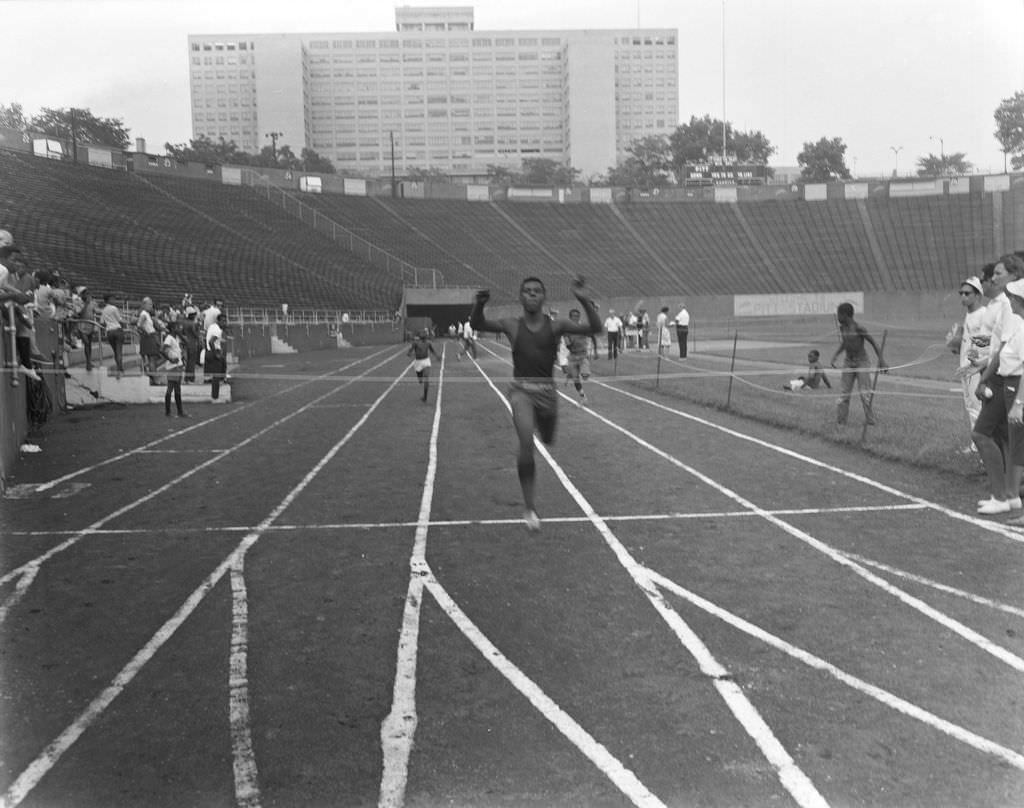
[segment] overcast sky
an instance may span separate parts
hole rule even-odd
[[[679,30],[680,121],[707,114],[726,118],[740,130],[761,130],[777,149],[772,165],[794,165],[804,142],[840,136],[847,146],[847,165],[860,175],[890,174],[898,162],[900,174],[912,173],[916,159],[927,154],[963,152],[979,171],[1002,172],[1003,156],[994,137],[993,113],[1001,101],[1024,87],[1024,0],[479,0],[474,3],[383,2],[379,0],[243,0],[7,0],[1,3],[0,104],[21,103],[29,115],[44,107],[88,107],[96,116],[121,118],[134,137],[145,137],[150,151],[162,153],[164,142],[183,143],[191,139],[187,38],[189,33],[221,33],[393,31],[396,5],[473,5],[477,31],[653,27]]]

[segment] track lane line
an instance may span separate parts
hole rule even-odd
[[[193,467],[172,480],[108,514],[47,551],[0,576],[0,587],[15,579],[30,576],[29,584],[45,562],[69,549],[104,525],[162,494],[174,486],[261,437],[275,428],[297,416],[321,400],[338,392],[354,382],[350,381],[328,392],[275,421],[226,450]],[[16,587],[0,606],[0,625],[6,620],[12,608],[21,600],[28,589],[28,585]],[[391,361],[394,357],[379,362],[369,372]]]
[[[741,726],[775,771],[780,783],[801,808],[827,808],[828,804],[811,780],[799,767],[754,706],[696,633],[665,600],[661,592],[643,571],[643,567],[637,562],[579,490],[543,444],[535,438],[535,445],[567,491],[603,538],[620,563],[683,646],[693,657]],[[474,359],[478,370],[510,412],[510,403]]]
[[[18,776],[0,799],[0,808],[13,808],[27,796],[86,730],[92,726],[200,604],[215,586],[240,561],[266,530],[292,503],[351,438],[367,421],[371,415],[397,385],[408,371],[407,367],[368,408],[366,412],[349,430],[313,467],[257,527],[254,531],[243,538],[236,547],[191,594],[182,605],[120,671],[111,682],[64,731],[59,734]]]
[[[839,681],[895,710],[919,721],[979,751],[995,756],[1015,768],[1024,770],[1024,755],[961,727],[860,678],[846,672],[825,660],[774,635],[756,625],[700,596],[653,570],[647,569],[647,573],[654,584],[680,597],[712,616],[817,670],[824,671]]]
[[[44,492],[72,479],[110,464],[118,462],[136,454],[149,452],[154,447],[222,419],[229,417],[275,397],[292,392],[308,384],[329,379],[333,374],[347,370],[390,350],[389,346],[352,362],[329,373],[306,379],[302,382],[253,402],[245,403],[210,418],[189,425],[170,434],[149,442],[139,447],[119,453],[106,459],[63,475],[47,482],[35,486],[36,492]]]

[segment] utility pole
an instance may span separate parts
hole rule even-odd
[[[278,138],[283,137],[283,132],[274,131],[266,134],[266,137],[271,139],[272,143],[272,157],[275,165],[277,161],[277,151],[276,144]]]
[[[722,102],[723,106],[722,125],[723,137],[722,160],[722,165],[726,165],[726,139],[727,135],[726,122],[726,62],[725,58],[726,36],[726,7],[725,0],[722,0]]]
[[[397,186],[395,168],[395,145],[393,129],[390,133],[391,159],[391,182],[392,198],[396,198]]]
[[[73,107],[70,108],[72,155],[74,164],[78,164],[77,135],[77,130],[76,109]]]

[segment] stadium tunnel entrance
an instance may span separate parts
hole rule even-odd
[[[450,324],[463,324],[469,317],[475,297],[475,290],[464,288],[444,288],[432,289],[413,287],[407,287],[404,291],[404,313],[409,327],[419,329],[430,326],[435,335],[447,335]]]

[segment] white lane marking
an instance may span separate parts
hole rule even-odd
[[[731,511],[681,512],[638,514],[606,514],[601,517],[610,522],[692,520],[696,519],[755,518],[760,516],[747,510]],[[869,506],[840,506],[833,508],[782,509],[766,511],[776,515],[826,515],[842,513],[878,512],[924,510],[926,505],[904,504]],[[347,529],[364,530],[394,528],[414,528],[421,522],[413,521],[298,524],[275,525],[270,529],[275,531],[336,530]],[[522,517],[516,518],[430,520],[428,527],[521,524]],[[92,536],[153,535],[180,532],[180,528],[97,528]],[[51,537],[73,535],[76,530],[41,530],[37,531],[13,531],[6,537]],[[251,530],[252,526],[226,525],[189,528],[195,533],[244,532]],[[546,516],[545,523],[590,523],[585,516]]]
[[[1024,659],[990,640],[966,625],[946,615],[925,602],[890,583],[847,556],[806,532],[764,510],[739,494],[595,411],[588,410],[593,417],[689,474],[720,493],[757,514],[786,533],[845,567],[876,587],[892,595],[903,603],[1018,671],[1024,672]]]
[[[109,522],[164,493],[175,485],[259,438],[273,429],[305,412],[309,407],[334,394],[354,382],[348,382],[338,388],[331,390],[247,437],[242,441],[217,455],[195,466],[161,486],[101,518],[89,526],[35,558],[0,576],[0,586],[5,585],[14,579],[30,574],[34,577],[43,563],[70,548]],[[0,609],[0,624],[6,619],[10,610],[21,600],[28,588],[19,586],[4,602]],[[369,369],[367,373],[391,360],[388,359]]]
[[[664,599],[663,595],[651,581],[644,567],[637,562],[569,478],[544,445],[535,439],[537,450],[546,460],[566,490],[602,536],[623,567],[682,644],[698,663],[701,670],[711,681],[736,719],[775,770],[780,782],[801,807],[827,808],[827,802],[810,779],[798,766],[743,692],[730,678],[727,670],[720,665],[706,645],[682,618]],[[512,406],[477,364],[479,370],[510,412]]]
[[[230,647],[229,676],[229,724],[231,732],[236,803],[239,808],[260,808],[258,773],[253,746],[251,723],[247,659],[248,649],[248,613],[247,590],[244,575],[244,554],[239,554],[231,566],[230,575],[232,594],[232,629]]]
[[[367,411],[284,498],[253,532],[244,537],[232,552],[186,600],[178,610],[125,666],[114,679],[60,735],[48,744],[32,763],[21,773],[0,800],[0,808],[12,808],[20,803],[24,798],[53,767],[82,734],[95,722],[162,646],[166,643],[221,579],[260,537],[263,533],[298,496],[363,425],[404,376],[404,370],[372,404]]]
[[[968,600],[979,605],[1008,613],[1018,617],[1024,617],[1024,609],[1007,604],[932,580],[928,578],[846,551],[839,551],[850,558],[866,566],[870,566],[892,575],[926,587],[934,589],[956,597]]]
[[[367,356],[354,361],[345,366],[313,378],[305,378],[299,383],[257,401],[242,404],[216,416],[196,422],[187,427],[133,449],[121,452],[104,460],[41,484],[34,485],[36,492],[44,492],[61,483],[140,453],[148,452],[151,448],[227,417],[234,415],[260,403],[295,390],[305,385],[318,381],[331,379],[332,374],[344,371],[361,363],[371,360],[380,354],[392,350],[389,346]]]
[[[400,808],[404,803],[408,774],[408,766],[418,721],[416,709],[416,685],[419,627],[424,577],[428,570],[425,556],[438,456],[437,447],[444,385],[446,352],[442,350],[441,366],[437,383],[432,428],[429,441],[428,462],[415,532],[413,549],[410,559],[410,577],[403,611],[402,626],[398,643],[395,676],[391,709],[381,725],[382,773],[378,804],[382,808]]]
[[[847,673],[834,665],[776,636],[694,593],[653,570],[648,570],[647,574],[655,584],[686,600],[702,610],[720,619],[729,625],[757,639],[813,668],[826,672],[838,680],[895,710],[916,719],[977,750],[996,756],[1018,769],[1024,769],[1024,755],[978,735],[960,726],[939,717],[885,690]]]
[[[939,504],[900,490],[879,481],[755,437],[714,423],[708,420],[619,388],[595,379],[591,381],[605,389],[670,413],[741,440],[752,443],[761,447],[858,482],[936,511],[946,516],[998,534],[1015,542],[1024,543],[1024,533],[1011,527],[956,511]],[[596,413],[588,407],[587,412]]]
[[[605,774],[634,805],[655,807],[664,805],[634,774],[581,726],[496,647],[459,607],[431,573],[426,578],[426,587],[447,615],[493,667],[504,677],[583,754]]]

